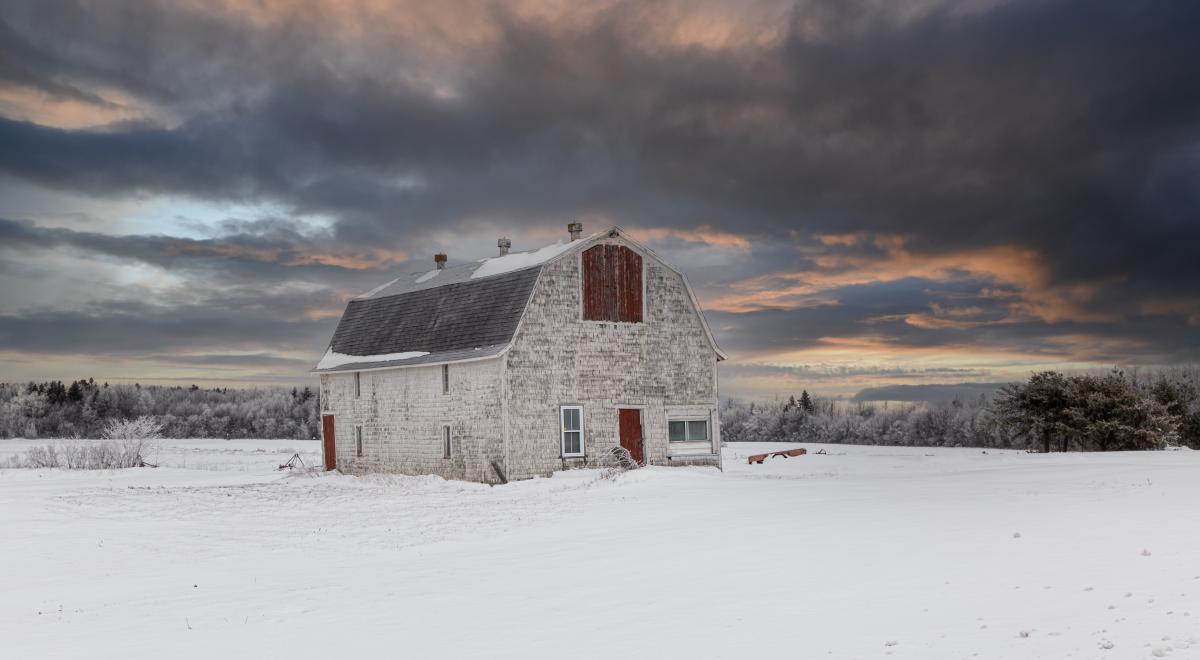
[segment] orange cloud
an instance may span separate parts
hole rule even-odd
[[[259,247],[230,243],[208,242],[172,238],[165,240],[163,252],[168,256],[218,256],[291,266],[308,266],[319,265],[332,266],[354,270],[366,270],[392,266],[405,260],[409,257],[406,252],[376,248],[357,248],[352,252],[313,250],[306,251],[302,248],[282,247]]]
[[[77,129],[101,126],[117,121],[148,118],[157,115],[155,111],[118,92],[111,90],[87,90],[95,96],[95,100],[54,95],[35,88],[12,84],[0,83],[0,115],[49,127],[65,129]]]
[[[748,252],[750,248],[750,241],[747,237],[714,229],[706,224],[694,229],[680,229],[656,227],[645,228],[645,227],[629,229],[636,237],[649,241],[663,240],[668,238],[672,238],[694,243],[699,242],[715,247]]]
[[[1160,315],[1167,315],[1184,316],[1187,320],[1188,325],[1195,326],[1200,326],[1200,297],[1177,297],[1173,298],[1153,298],[1140,304],[1138,310],[1140,314],[1149,316]]]
[[[1037,319],[1052,323],[1065,320],[1112,321],[1115,316],[1087,308],[1102,286],[1099,282],[1062,285],[1053,283],[1044,261],[1036,251],[1019,246],[1003,245],[939,253],[913,250],[904,236],[857,233],[816,236],[821,246],[814,250],[833,249],[831,253],[816,252],[811,258],[815,269],[801,272],[772,273],[732,283],[725,294],[706,301],[708,308],[736,312],[770,308],[789,309],[810,305],[813,297],[847,286],[892,282],[907,278],[916,278],[939,282],[948,282],[970,277],[987,279],[1016,289],[1009,306],[1013,319]],[[866,247],[875,249],[865,254],[838,249]],[[929,327],[938,322],[927,319],[915,319]],[[999,297],[1007,293],[988,289]]]

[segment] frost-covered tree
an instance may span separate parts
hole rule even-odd
[[[812,413],[805,413],[804,394],[795,402],[742,403],[725,399],[721,411],[722,439],[727,442],[756,441],[812,442],[914,446],[968,446],[1006,448],[1027,447],[1043,451],[1141,449],[1157,448],[1177,441],[1200,449],[1200,371],[1190,368],[1137,377],[1120,372],[1099,376],[1069,376],[1053,372],[1036,373],[1026,382],[1004,387],[993,401],[985,396],[942,403],[881,406],[810,397]]]
[[[1034,374],[1027,383],[1004,385],[994,403],[994,410],[1005,425],[1016,434],[1027,437],[1031,444],[1037,443],[1045,453],[1051,451],[1052,442],[1066,414],[1070,394],[1067,378],[1059,372],[1047,371]],[[1063,451],[1067,450],[1064,443]]]
[[[164,436],[173,437],[283,437],[311,439],[319,428],[319,398],[309,387],[294,394],[282,388],[255,388],[241,389],[97,384],[91,379],[73,381],[69,387],[57,381],[19,385],[0,384],[0,437],[74,437],[99,438],[107,421],[151,417],[162,424]]]
[[[1015,434],[1040,443],[1041,450],[1047,452],[1054,446],[1060,451],[1076,450],[1093,451],[1160,448],[1177,440],[1181,417],[1155,398],[1151,392],[1138,386],[1138,381],[1117,370],[1104,376],[1086,375],[1067,376],[1054,372],[1035,373],[1027,383],[1006,386],[995,402],[995,409],[1002,424]]]

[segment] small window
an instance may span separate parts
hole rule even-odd
[[[363,430],[361,426],[356,426],[355,429],[356,457],[363,457]]]
[[[450,389],[449,370],[449,366],[450,365],[446,364],[442,366],[441,375],[442,373],[442,394],[448,394]]]
[[[354,372],[354,395],[356,398],[361,396],[361,376],[360,372]]]
[[[669,428],[669,441],[674,442],[705,442],[710,440],[708,432],[708,420],[669,420],[668,424]]]
[[[560,408],[561,430],[561,448],[563,457],[577,457],[584,456],[584,436],[581,406],[564,406]]]
[[[442,430],[443,458],[447,459],[451,458],[451,429],[449,425],[443,425]]]

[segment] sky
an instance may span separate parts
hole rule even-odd
[[[69,379],[234,385],[306,384],[347,300],[403,273],[429,270],[434,252],[445,251],[453,263],[493,256],[499,235],[528,250],[566,238],[565,223],[578,220],[592,231],[619,224],[686,272],[728,361],[720,368],[721,394],[759,400],[808,390],[826,396],[851,396],[863,388],[1004,382],[1044,369],[1077,370],[1178,365],[1200,359],[1200,3],[1121,0],[803,0],[796,2],[387,2],[367,0],[96,2],[0,1],[0,380]]]

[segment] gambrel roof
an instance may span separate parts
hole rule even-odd
[[[458,362],[499,356],[510,346],[543,267],[602,238],[619,235],[679,274],[683,274],[628,237],[621,228],[615,227],[584,239],[551,245],[536,251],[518,253],[400,277],[348,302],[326,354],[313,372],[317,373],[365,370]],[[725,359],[701,314],[703,328],[719,359]],[[684,284],[698,313],[699,306],[684,275]]]

